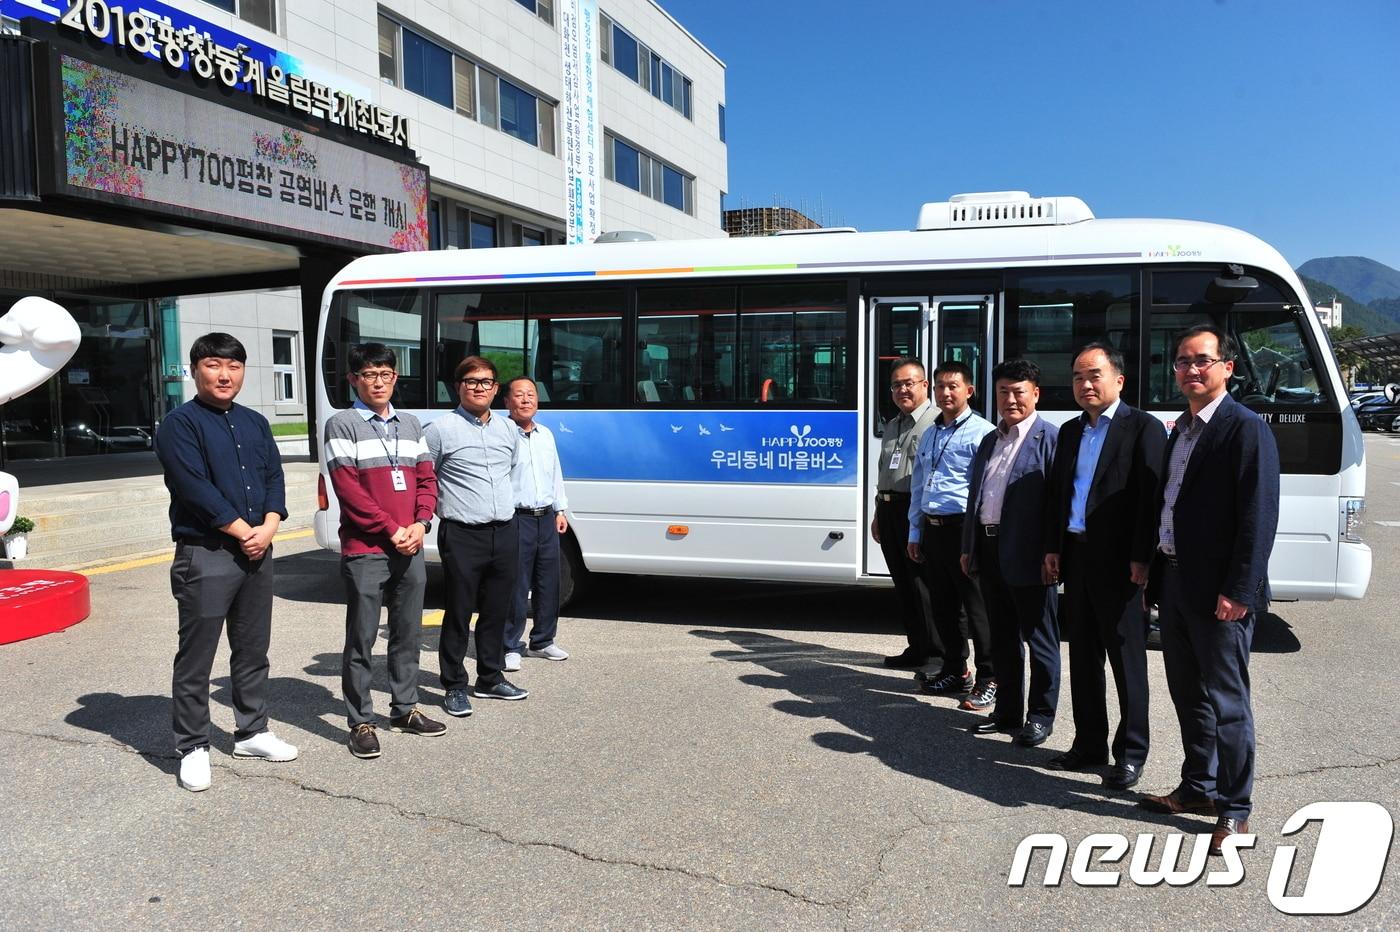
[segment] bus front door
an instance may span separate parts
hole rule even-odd
[[[869,373],[862,425],[868,444],[864,480],[865,524],[864,573],[871,575],[889,575],[883,552],[867,531],[873,517],[884,423],[898,412],[889,389],[890,366],[898,357],[921,359],[932,383],[933,370],[943,361],[957,361],[966,364],[973,374],[973,409],[987,418],[993,414],[988,361],[994,294],[875,297],[869,301]]]

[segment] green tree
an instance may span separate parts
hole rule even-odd
[[[1365,365],[1365,358],[1352,350],[1338,347],[1339,343],[1365,336],[1365,331],[1358,327],[1350,325],[1342,325],[1328,328],[1328,334],[1338,361],[1343,373],[1347,390],[1351,389],[1359,372]]]

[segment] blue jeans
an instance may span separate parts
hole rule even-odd
[[[557,529],[555,511],[551,509],[541,516],[516,513],[515,519],[518,535],[519,570],[505,631],[505,652],[524,653],[524,637],[529,594],[534,593],[534,623],[530,634],[529,647],[533,650],[541,650],[553,644],[557,631],[559,607],[560,536]]]

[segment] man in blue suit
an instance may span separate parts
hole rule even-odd
[[[973,734],[1016,733],[1015,743],[1029,748],[1042,744],[1052,733],[1059,691],[1060,653],[1055,589],[1044,576],[1044,517],[1047,500],[1047,480],[1056,448],[1057,428],[1037,415],[1040,369],[1029,360],[1017,359],[1000,362],[992,372],[1000,424],[983,438],[972,464],[967,513],[963,523],[962,570],[978,577],[991,627],[993,664],[998,686],[995,709],[985,720],[970,727]],[[1030,689],[1024,692],[1025,641],[1030,651]]]
[[[1175,814],[1193,812],[1217,816],[1210,851],[1217,854],[1228,836],[1249,831],[1255,748],[1248,665],[1256,614],[1268,606],[1267,565],[1277,529],[1280,469],[1276,442],[1263,420],[1227,395],[1236,352],[1233,340],[1217,326],[1200,324],[1178,335],[1174,357],[1175,378],[1190,408],[1178,418],[1167,445],[1159,504],[1158,555],[1151,573],[1151,590],[1158,598],[1165,670],[1180,726],[1185,756],[1179,786],[1164,796],[1145,795],[1139,802],[1144,808]]]

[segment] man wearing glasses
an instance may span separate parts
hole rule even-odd
[[[922,363],[912,358],[904,357],[895,360],[891,367],[890,384],[891,394],[899,413],[884,424],[878,468],[875,513],[871,523],[871,536],[880,546],[899,600],[901,618],[909,645],[901,654],[884,657],[884,665],[890,667],[920,666],[932,658],[942,661],[942,649],[935,646],[930,620],[925,610],[918,580],[918,568],[909,558],[907,551],[909,527],[910,479],[919,439],[935,420],[940,411],[930,401],[926,372]]]
[[[1231,398],[1227,391],[1236,356],[1233,340],[1219,327],[1199,324],[1178,335],[1174,357],[1175,379],[1188,404],[1168,439],[1158,511],[1157,555],[1149,583],[1159,605],[1165,671],[1180,725],[1185,756],[1179,785],[1165,796],[1143,796],[1142,807],[1171,814],[1198,813],[1217,817],[1210,852],[1218,855],[1226,837],[1249,832],[1255,748],[1248,665],[1256,614],[1269,604],[1267,566],[1276,531],[1279,505],[1279,457],[1273,435],[1261,418]]]
[[[982,438],[996,428],[970,409],[974,388],[972,371],[964,362],[945,360],[934,370],[933,402],[941,413],[920,439],[912,472],[907,553],[910,559],[921,566],[931,600],[935,633],[943,649],[942,670],[931,678],[915,674],[923,691],[948,695],[965,695],[959,707],[982,712],[994,706],[998,690],[992,662],[992,643],[988,618],[979,584],[960,569],[962,530],[968,499],[972,462]],[[967,668],[969,634],[975,651],[975,673]]]
[[[443,735],[446,727],[418,711],[419,640],[426,575],[421,548],[437,502],[437,483],[421,425],[415,416],[395,410],[391,402],[397,378],[395,352],[380,342],[356,345],[348,354],[349,382],[357,396],[352,408],[336,413],[325,427],[326,469],[340,505],[341,572],[347,596],[346,637],[342,663],[342,685],[350,730],[349,749],[358,758],[380,757],[371,696],[371,657],[383,604],[389,607],[388,675],[392,700],[390,726],[393,731],[425,736]]]
[[[465,663],[472,613],[479,613],[476,628],[477,681],[473,697],[523,701],[529,693],[505,680],[505,627],[518,571],[518,540],[511,472],[518,458],[518,431],[508,417],[492,414],[489,407],[499,390],[496,367],[489,359],[470,355],[457,365],[454,376],[460,404],[453,412],[430,423],[425,433],[439,483],[438,515],[442,519],[437,541],[446,577],[445,615],[440,636],[440,678],[446,693],[444,708],[452,716],[463,717],[472,714]]]

